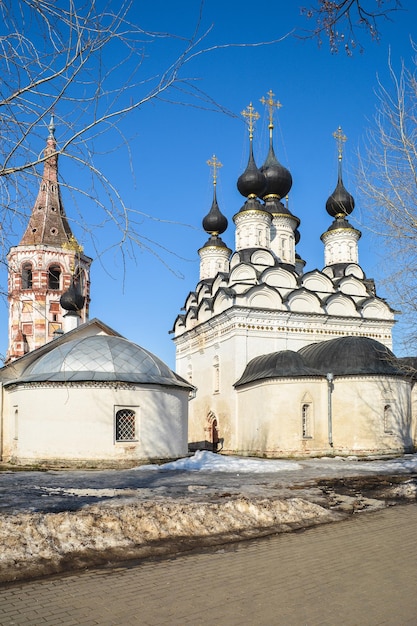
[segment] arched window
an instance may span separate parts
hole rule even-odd
[[[115,417],[115,439],[120,442],[127,441],[134,441],[137,439],[136,434],[136,420],[135,411],[131,409],[127,408],[122,408],[117,411]]]
[[[302,416],[302,434],[303,438],[309,438],[312,436],[311,421],[311,403],[304,403],[301,410]]]
[[[31,289],[32,287],[33,282],[32,267],[31,263],[24,263],[22,267],[22,289]]]
[[[392,405],[390,404],[385,404],[384,407],[384,432],[388,434],[392,434],[393,432],[393,412]]]
[[[60,288],[61,269],[59,265],[52,265],[49,267],[48,276],[48,288],[52,290],[59,290]]]
[[[219,393],[220,389],[220,369],[219,358],[217,355],[214,357],[213,364],[213,393]]]

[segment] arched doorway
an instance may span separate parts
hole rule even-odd
[[[207,434],[207,438],[209,446],[213,452],[218,452],[220,440],[218,422],[216,417],[214,413],[210,411],[207,416],[208,426],[207,424],[206,430]]]

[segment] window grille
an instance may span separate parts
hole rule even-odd
[[[132,441],[136,440],[136,429],[135,410],[125,408],[117,411],[116,416],[116,441]]]

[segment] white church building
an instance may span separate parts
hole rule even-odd
[[[245,201],[233,217],[235,229],[235,250],[230,250],[221,238],[229,223],[219,208],[216,193],[217,168],[221,165],[214,156],[208,163],[213,167],[214,194],[211,209],[203,220],[203,227],[210,237],[200,249],[200,281],[186,298],[183,312],[176,318],[173,329],[177,372],[197,388],[189,404],[189,442],[192,449],[206,447],[227,453],[273,457],[286,456],[395,454],[413,450],[416,443],[416,415],[413,409],[413,379],[391,351],[394,312],[383,298],[377,295],[374,281],[366,276],[359,263],[358,244],[361,234],[347,219],[354,208],[354,198],[345,188],[342,178],[342,149],[345,138],[340,127],[334,135],[338,143],[339,160],[337,185],[325,206],[330,224],[321,237],[324,248],[324,268],[304,273],[305,263],[296,252],[300,220],[289,211],[286,199],[292,185],[291,173],[276,158],[273,145],[273,111],[277,104],[271,91],[262,101],[269,109],[269,151],[263,165],[258,169],[252,152],[254,122],[258,116],[251,103],[244,113],[249,126],[249,161],[246,169],[236,183]]]

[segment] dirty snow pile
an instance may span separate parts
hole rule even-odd
[[[295,527],[308,526],[335,520],[337,515],[314,503],[298,498],[278,499],[252,498],[236,495],[209,500],[199,501],[168,497],[161,500],[140,500],[133,497],[121,501],[111,500],[82,507],[76,511],[44,512],[23,512],[0,515],[0,581],[8,581],[30,576],[61,571],[66,568],[167,552],[175,552],[183,546],[199,546],[261,535],[274,530],[285,531]],[[141,466],[137,471],[183,471],[266,472],[299,469],[297,462],[255,460],[251,459],[239,460],[206,453],[197,453],[194,457],[159,466]]]
[[[306,459],[302,461],[253,459],[222,456],[207,452],[197,452],[194,456],[166,464],[140,466],[131,471],[62,472],[2,472],[0,479],[0,582],[9,581],[91,565],[161,554],[175,553],[187,548],[218,544],[333,521],[342,517],[343,505],[335,512],[315,486],[314,479],[336,476],[375,474],[408,474],[417,472],[417,455],[409,455],[397,459],[359,462],[357,458]],[[409,498],[416,500],[416,485],[405,483],[397,489],[414,489]],[[352,498],[346,496],[346,515],[352,512]],[[382,502],[370,501],[365,508],[383,506]]]
[[[288,530],[295,526],[307,526],[335,520],[336,515],[317,505],[301,499],[249,501],[243,497],[223,502],[210,503],[187,502],[183,500],[169,500],[161,503],[143,502],[118,506],[110,504],[91,505],[77,512],[43,513],[7,515],[0,519],[0,535],[3,547],[0,556],[0,581],[14,580],[24,576],[56,572],[75,564],[102,563],[113,559],[141,557],[162,552],[176,551],[186,539],[188,545],[207,545],[214,536],[217,542],[260,535],[265,529]]]

